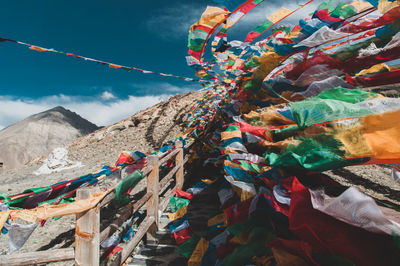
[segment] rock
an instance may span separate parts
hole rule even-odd
[[[104,132],[105,133],[106,132],[100,131],[96,132],[93,136],[93,138],[97,140],[97,141],[101,141],[105,136]]]
[[[135,127],[139,125],[141,123],[141,119],[136,117],[131,117],[131,120],[133,124]]]
[[[57,172],[72,168],[84,166],[79,162],[73,162],[68,159],[68,152],[65,148],[59,147],[60,148],[55,148],[50,154],[44,161],[43,165],[36,171],[33,173],[37,175],[45,174],[49,174],[53,172]]]
[[[151,119],[150,115],[145,115],[141,118],[146,121],[147,120]]]
[[[121,131],[125,129],[125,126],[122,124],[115,124],[111,126],[110,126],[107,131],[108,132]]]
[[[130,127],[134,127],[135,126],[132,120],[127,120],[123,122],[125,129],[129,128]]]

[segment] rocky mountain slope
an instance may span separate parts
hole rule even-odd
[[[114,164],[121,151],[140,151],[146,153],[151,153],[175,136],[184,130],[183,123],[186,120],[188,112],[197,100],[201,99],[202,92],[191,92],[185,94],[173,96],[167,101],[160,102],[152,107],[148,108],[114,124],[110,125],[78,139],[68,146],[68,155],[71,160],[80,161],[84,164],[93,166],[100,169],[104,164]]]
[[[64,145],[79,137],[83,136],[98,129],[96,125],[88,121],[77,114],[60,106],[48,110],[34,115],[33,115],[0,131],[0,145],[1,149],[0,156],[0,162],[2,162],[5,170],[18,167],[37,157],[41,156],[48,153],[53,149]]]

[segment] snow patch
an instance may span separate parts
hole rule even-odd
[[[43,165],[36,171],[35,170],[34,175],[49,174],[53,172],[59,172],[64,170],[73,168],[77,167],[81,167],[84,165],[80,162],[73,162],[68,159],[68,152],[65,148],[59,147],[60,148],[55,148],[44,161]]]

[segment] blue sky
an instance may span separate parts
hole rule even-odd
[[[198,0],[186,1],[182,0],[160,1],[104,0],[56,0],[20,0],[16,1],[0,1],[0,36],[58,50],[64,51],[115,63],[144,69],[190,77],[194,77],[192,69],[186,65],[185,57],[187,53],[187,35],[190,25],[197,21],[207,5],[217,5],[212,1]],[[199,84],[148,74],[111,69],[104,66],[61,55],[31,51],[26,47],[7,42],[1,42],[0,50],[0,129],[30,115],[61,104],[99,125],[106,125],[117,121],[172,95],[202,88]],[[246,33],[259,23],[269,14],[278,8],[278,1],[267,1],[252,12],[232,30],[231,39],[243,39]],[[284,1],[290,5],[300,2],[293,0]]]

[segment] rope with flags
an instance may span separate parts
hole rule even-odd
[[[103,65],[107,65],[111,68],[116,69],[122,69],[128,72],[134,70],[146,74],[152,74],[166,77],[170,77],[180,79],[188,82],[192,82],[209,83],[209,81],[205,80],[180,76],[153,71],[141,69],[141,68],[134,67],[117,64],[104,61],[83,56],[72,53],[56,50],[52,48],[46,48],[39,46],[23,42],[5,38],[0,37],[0,42],[4,42],[6,41],[22,45],[29,47],[29,49],[40,52],[51,52],[64,55],[69,56],[87,61],[95,62]]]

